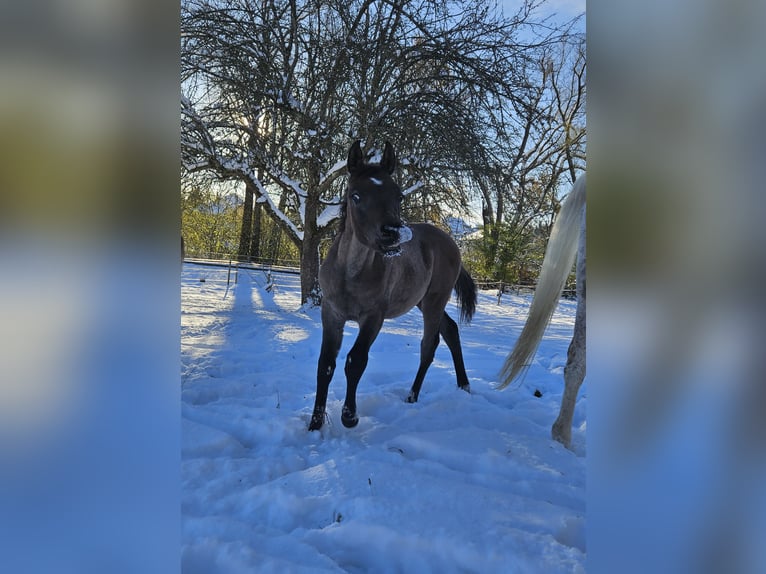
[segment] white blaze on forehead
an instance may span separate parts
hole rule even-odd
[[[407,226],[403,226],[399,228],[399,243],[404,243],[412,239],[412,230]]]
[[[372,177],[369,178],[371,182],[377,185],[382,185],[383,183],[383,181],[379,179]]]

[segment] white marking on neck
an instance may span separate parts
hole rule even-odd
[[[380,186],[381,185],[383,184],[383,181],[379,179],[373,177],[369,177],[370,181],[375,184]]]

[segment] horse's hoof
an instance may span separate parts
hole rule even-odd
[[[324,414],[313,414],[308,429],[310,431],[320,430],[323,425],[324,419]]]
[[[352,416],[354,417],[347,417],[349,418],[343,417],[341,418],[342,422],[343,425],[347,428],[353,428],[358,425],[359,420],[357,416]]]
[[[406,402],[412,404],[412,403],[416,403],[418,399],[417,395],[411,392],[408,396],[406,400]]]
[[[356,413],[352,412],[348,409],[345,406],[342,411],[341,420],[344,427],[349,428],[353,428],[358,425],[359,419]]]
[[[551,435],[552,439],[562,444],[566,448],[571,450],[571,428],[568,433],[567,428],[556,421],[552,427]]]
[[[342,424],[347,428],[353,428],[358,425],[359,419],[357,415],[347,415],[344,413],[341,418]]]
[[[317,422],[313,420],[312,420],[308,428],[308,431],[313,431],[320,430],[322,426],[322,422]]]
[[[460,389],[468,393],[469,394],[471,393],[471,389],[470,384],[466,384],[462,386],[459,386]]]

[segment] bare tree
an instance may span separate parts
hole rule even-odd
[[[557,41],[547,42],[528,52],[522,73],[526,81],[511,97],[497,102],[487,112],[488,122],[497,144],[492,150],[491,166],[483,177],[477,175],[477,183],[482,196],[485,237],[486,269],[498,262],[501,267],[521,254],[535,237],[539,226],[547,221],[548,230],[560,205],[556,193],[565,172],[573,182],[578,171],[584,169],[585,121],[585,63],[584,36],[576,34],[564,34]],[[505,247],[506,253],[501,256],[500,249]]]
[[[245,183],[245,217],[251,217],[253,200],[300,250],[302,299],[308,300],[318,277],[320,240],[330,232],[343,193],[344,159],[352,140],[362,139],[366,147],[392,140],[402,160],[398,179],[410,195],[404,211],[419,212],[414,207],[443,204],[457,208],[467,204],[464,180],[488,154],[485,111],[489,99],[509,98],[522,78],[515,71],[527,48],[517,41],[520,30],[529,25],[530,4],[523,4],[518,13],[509,19],[490,11],[488,1],[394,0],[388,3],[365,0],[239,0],[225,3],[212,0],[184,0],[182,7],[182,155],[185,172],[212,171],[219,177]],[[253,220],[244,221],[240,253],[244,254]]]
[[[572,184],[576,180],[577,172],[584,169],[585,159],[585,103],[586,81],[586,62],[585,39],[583,35],[574,35],[571,42],[566,42],[561,45],[561,60],[563,64],[557,68],[551,65],[551,87],[555,96],[556,111],[564,132],[564,151],[567,169]]]

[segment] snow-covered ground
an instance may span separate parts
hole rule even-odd
[[[358,389],[359,426],[348,430],[339,423],[346,382],[339,368],[329,390],[328,421],[320,432],[307,432],[315,392],[315,373],[321,339],[320,312],[315,308],[300,308],[298,275],[274,273],[274,292],[267,292],[264,271],[242,268],[227,286],[228,269],[186,263],[182,275],[182,566],[184,573],[291,572],[525,572],[584,572],[585,559],[585,420],[587,381],[582,387],[575,414],[572,452],[550,439],[550,427],[557,413],[563,387],[563,369],[574,320],[575,302],[562,301],[524,383],[501,392],[494,389],[497,371],[524,323],[531,297],[505,295],[499,307],[493,292],[481,292],[473,322],[460,328],[471,394],[458,390],[447,346],[440,345],[416,405],[404,401],[417,368],[421,319],[417,309],[398,319],[387,321],[371,350],[369,363]],[[340,356],[342,362],[356,335],[357,325],[348,323]],[[454,302],[447,309],[456,318]]]

